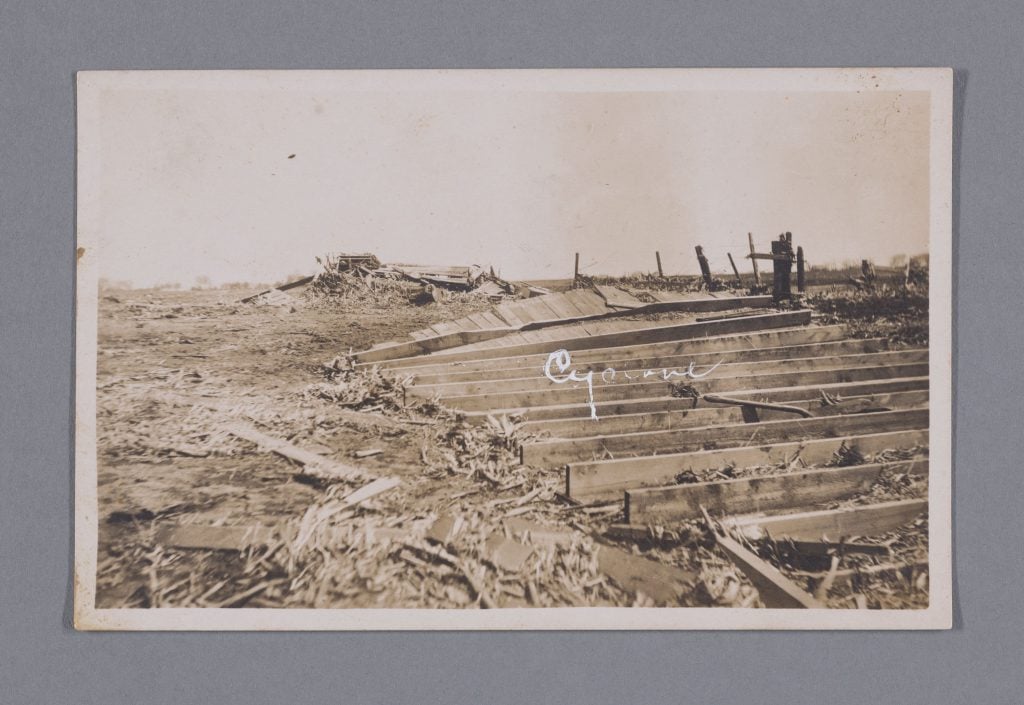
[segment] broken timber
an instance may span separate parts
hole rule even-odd
[[[868,490],[886,472],[927,475],[928,460],[913,460],[893,463],[844,466],[762,476],[625,491],[625,510],[626,524],[651,524],[700,518],[703,507],[717,514],[745,514],[767,511],[790,510],[845,498]]]
[[[929,433],[925,430],[912,430],[805,441],[797,441],[764,445],[612,460],[569,464],[565,471],[567,496],[579,502],[592,502],[623,497],[623,490],[670,484],[681,472],[713,470],[728,466],[747,467],[795,463],[798,459],[809,465],[828,463],[841,447],[866,455],[889,449],[912,449],[927,444]]]

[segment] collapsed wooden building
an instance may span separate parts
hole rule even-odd
[[[766,607],[823,608],[821,587],[857,579],[861,569],[838,571],[836,556],[846,553],[885,554],[885,545],[866,540],[927,518],[927,499],[873,499],[869,491],[879,478],[891,475],[928,476],[929,362],[927,347],[901,347],[884,338],[858,338],[844,325],[821,325],[809,309],[779,304],[790,297],[788,270],[794,256],[784,236],[768,258],[787,266],[772,295],[651,292],[643,300],[620,288],[597,286],[500,304],[489,311],[414,332],[408,339],[377,345],[354,355],[359,366],[379,366],[404,379],[410,398],[434,399],[476,422],[503,415],[521,418],[529,437],[519,448],[523,465],[564,474],[562,501],[579,505],[616,504],[622,516],[605,534],[619,540],[648,541],[679,522],[703,520],[712,528],[718,546],[758,589]],[[831,561],[831,567],[794,576],[753,551],[751,539],[766,537]],[[927,575],[927,563],[905,564],[883,558],[865,571],[889,572],[908,582]],[[669,581],[682,578],[648,561],[647,569]]]

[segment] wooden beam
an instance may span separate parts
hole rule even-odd
[[[523,424],[524,431],[544,438],[559,438],[563,439],[698,427],[722,423],[738,423],[744,420],[742,408],[710,405],[703,405],[694,408],[605,416],[598,419],[557,419],[541,421],[528,421]],[[927,390],[844,397],[844,402],[834,408],[834,413],[863,413],[862,405],[868,404],[879,409],[902,409],[923,407],[928,404],[929,394]],[[830,407],[822,407],[821,395],[816,395],[812,398],[790,401],[790,405],[812,410],[817,415],[826,415]],[[760,411],[757,418],[763,421],[793,418],[792,414]],[[849,411],[850,405],[845,402],[851,403],[862,410],[855,412]]]
[[[888,449],[903,449],[917,447],[928,444],[928,430],[912,430],[847,436],[847,437],[788,442],[763,445],[603,461],[569,464],[566,470],[566,495],[579,502],[588,503],[620,498],[624,490],[672,483],[679,474],[688,471],[696,472],[723,468],[730,465],[738,467],[769,466],[794,463],[798,459],[807,465],[819,465],[830,461],[842,444],[866,456]]]
[[[862,354],[884,352],[892,348],[889,339],[872,338],[792,345],[734,349],[717,352],[698,352],[687,350],[684,343],[655,344],[650,346],[649,355],[639,357],[626,348],[613,348],[596,351],[580,351],[572,355],[574,365],[583,372],[593,370],[599,373],[608,367],[618,370],[646,369],[655,368],[660,364],[671,366],[688,364],[692,360],[696,365],[704,366],[722,362],[726,364]],[[547,356],[537,355],[508,362],[506,366],[482,367],[476,364],[402,368],[388,368],[397,372],[412,374],[416,384],[434,384],[520,378],[535,374],[542,369]]]
[[[776,402],[785,402],[804,399],[826,392],[830,394],[851,395],[875,394],[928,389],[930,379],[926,376],[823,384],[813,384],[800,387],[788,387],[729,391],[729,397]],[[527,420],[574,419],[591,419],[590,407],[583,401],[576,403],[531,407],[513,407],[464,412],[469,421],[484,421],[487,415],[511,415],[520,416]],[[694,399],[661,395],[652,397],[609,401],[596,400],[596,406],[600,418],[624,414],[678,410],[694,408]]]
[[[630,524],[659,524],[700,518],[703,508],[718,515],[728,515],[796,509],[848,497],[869,490],[885,471],[927,476],[928,460],[920,459],[900,462],[846,466],[718,481],[629,490],[625,491],[625,521]]]
[[[927,429],[929,420],[929,410],[924,408],[815,418],[797,418],[756,423],[733,424],[562,440],[538,441],[524,444],[521,448],[521,457],[523,464],[535,467],[549,467],[603,457],[638,456],[677,452],[698,451],[711,445],[717,447],[780,442],[795,439],[826,438],[889,431]]]
[[[263,433],[249,425],[235,422],[225,428],[230,434],[256,444],[267,451],[296,462],[303,466],[303,472],[310,475],[351,481],[373,479],[373,476],[358,468],[335,461]]]
[[[506,347],[458,352],[440,352],[431,356],[427,364],[518,356],[536,354],[548,354],[559,347],[569,350],[580,350],[629,345],[639,342],[651,343],[692,339],[805,325],[810,323],[812,313],[808,310],[799,310],[754,315],[726,320],[664,325],[618,333],[566,338],[544,343],[513,345]],[[360,362],[396,359],[387,356],[391,353],[382,348],[365,352],[355,355]],[[411,349],[424,346],[427,341],[412,341],[401,344]],[[487,331],[475,331],[456,334],[466,336],[479,335]],[[397,346],[388,346],[388,351]],[[421,353],[410,352],[415,356]]]
[[[695,313],[742,308],[763,308],[771,305],[771,297],[739,297],[647,304],[643,308],[631,310],[609,310],[605,302],[590,291],[576,290],[564,293],[568,301],[572,301],[570,295],[591,294],[600,302],[601,310],[597,313],[575,319],[553,322],[560,324],[612,318],[643,313],[669,312],[690,312]],[[468,364],[504,364],[493,361],[503,357],[515,360],[524,357],[518,354],[495,355],[494,351],[503,347],[489,338],[481,337],[479,341],[471,341],[465,345],[478,343],[498,346],[493,349],[452,349],[445,347],[423,353],[415,351],[410,352],[408,357],[373,360],[367,362],[357,361],[364,365],[376,364],[386,367],[412,367],[435,366],[442,368],[446,366]],[[508,329],[499,328],[509,334],[537,327],[538,323],[529,324],[517,318],[506,303],[494,307],[494,312],[511,321]],[[633,343],[613,341],[606,346],[592,348],[648,345],[652,342]],[[792,325],[777,325],[777,329],[805,326],[809,321],[798,318]],[[390,350],[400,343],[389,342],[372,347],[370,351],[386,348]],[[652,341],[658,343],[692,340],[688,337],[670,338]],[[819,330],[842,328],[842,326],[827,326]],[[723,302],[727,305],[716,307],[716,302]],[[537,355],[548,354],[542,351],[529,354]],[[737,304],[738,299],[743,299],[745,303]],[[723,337],[731,334],[722,332]]]
[[[798,587],[778,570],[748,550],[733,538],[716,533],[716,544],[745,575],[758,590],[762,602],[767,608],[790,609],[794,608],[813,609],[822,609],[826,607],[808,593]]]
[[[783,536],[800,540],[816,540],[826,536],[832,540],[853,536],[873,536],[887,533],[910,523],[928,510],[928,501],[924,499],[912,499],[818,511],[766,517],[741,517],[728,519],[725,523],[729,526],[747,531],[756,527],[774,536]]]
[[[734,273],[736,281],[738,285],[742,286],[742,279],[740,275],[737,267],[730,252],[727,254],[729,261]]]
[[[753,269],[753,273],[755,286],[759,287],[761,284],[758,268],[757,261],[754,256],[756,253],[752,235],[753,234],[748,232],[748,238],[750,257]]]
[[[699,355],[750,353],[784,347],[825,343],[852,343],[847,328],[841,325],[818,327],[790,327],[765,331],[718,336],[713,338],[672,340],[654,343],[641,343],[573,351],[573,360],[581,364],[598,364],[611,360],[639,360],[686,354]],[[379,366],[406,374],[441,374],[453,372],[486,374],[498,370],[542,367],[549,355],[551,351],[522,356],[437,362],[437,356],[383,362]],[[887,344],[877,351],[889,348]]]
[[[805,372],[768,373],[730,377],[708,377],[697,380],[681,379],[670,381],[653,377],[651,381],[630,381],[625,383],[594,386],[594,402],[616,401],[664,396],[671,396],[676,381],[690,385],[701,394],[717,393],[764,388],[774,385],[793,387],[909,377],[927,376],[928,363],[913,364],[816,370]],[[495,409],[528,408],[589,402],[590,394],[586,382],[568,382],[554,388],[526,391],[494,392],[470,395],[441,396],[449,407],[468,411]],[[428,398],[434,395],[415,388],[409,389],[410,395]]]
[[[836,571],[832,576],[832,587],[856,586],[860,583],[866,583],[874,578],[902,576],[908,583],[912,583],[915,574],[928,569],[928,561],[921,561],[908,564],[900,564],[886,563]],[[795,576],[812,584],[819,584],[826,577],[826,573],[797,572]]]
[[[847,355],[828,355],[815,357],[745,362],[729,362],[724,356],[712,361],[706,359],[700,364],[694,364],[693,369],[696,374],[701,374],[715,366],[713,377],[727,377],[835,369],[929,363],[929,354],[927,348]],[[496,394],[520,391],[538,391],[558,388],[558,384],[544,375],[543,366],[537,366],[520,378],[502,379],[487,378],[474,380],[437,383],[425,383],[414,377],[407,389],[410,393],[421,396],[446,398],[482,394]],[[690,363],[697,363],[693,356],[682,355],[662,358],[651,365],[641,365],[636,361],[626,361],[624,366],[577,365],[574,360],[572,367],[582,374],[593,370],[595,389],[627,383],[631,374],[636,380],[662,378],[665,370],[681,373],[688,371]],[[602,375],[608,368],[614,371],[614,377],[607,382]],[[673,381],[686,381],[680,377],[673,377]]]

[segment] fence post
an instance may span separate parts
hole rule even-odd
[[[802,246],[799,246],[796,251],[797,273],[797,286],[798,292],[803,293],[805,290],[805,265],[804,252]]]
[[[742,279],[738,271],[738,269],[732,257],[731,253],[727,253],[728,258],[736,279],[737,284],[742,287]]]
[[[707,259],[703,252],[702,246],[697,245],[695,249],[702,276],[708,291],[710,292],[712,288],[712,279]]]
[[[773,257],[773,301],[777,303],[791,298],[791,288],[790,281],[792,266],[792,255],[791,240],[787,237],[788,233],[783,233],[777,241],[773,241],[771,248]]]
[[[753,234],[748,232],[748,240],[755,286],[760,287],[761,285],[757,261],[754,256],[756,253],[752,235]]]
[[[657,264],[658,274],[660,278],[664,278],[663,269],[660,254],[661,253],[657,251],[655,252]]]

